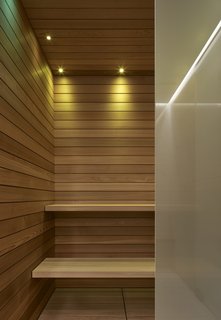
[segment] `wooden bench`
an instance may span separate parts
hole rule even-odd
[[[89,279],[114,278],[112,279],[121,278],[141,279],[154,278],[155,276],[155,260],[152,258],[46,258],[32,271],[32,277],[35,278],[74,279],[81,279],[85,278]],[[44,211],[51,212],[80,212],[78,211],[87,212],[109,211],[140,212],[154,212],[155,208],[154,204],[139,203],[129,204],[113,203],[109,204],[105,203],[104,204],[90,203],[78,203],[70,204],[54,203],[46,206]]]
[[[32,273],[32,278],[154,278],[155,270],[155,264],[154,259],[150,258],[47,258],[35,268]]]

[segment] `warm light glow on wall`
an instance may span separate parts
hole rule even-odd
[[[127,77],[115,77],[111,85],[111,102],[116,103],[127,103],[131,102],[130,87]]]
[[[113,85],[112,90],[113,93],[122,94],[128,94],[130,93],[130,89],[128,85],[126,84],[120,84],[116,85]]]
[[[46,40],[51,41],[52,39],[51,35],[47,34],[49,35],[46,35]]]

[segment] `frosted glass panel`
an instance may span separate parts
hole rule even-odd
[[[157,265],[156,288],[156,320],[221,320],[221,35],[218,35],[182,91],[172,105],[163,104],[157,105],[156,130],[156,248]],[[161,95],[159,88],[157,94]],[[161,101],[158,96],[157,101]]]

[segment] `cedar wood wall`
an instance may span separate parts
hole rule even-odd
[[[55,113],[53,107],[53,79],[24,13],[18,1],[1,1],[0,54],[2,58],[0,65],[1,70],[0,101],[0,172],[1,176],[0,195],[0,273],[0,316],[4,319],[36,319],[54,287],[53,281],[31,279],[31,271],[44,257],[53,255],[54,241],[54,222],[52,214],[44,213],[44,205],[53,200],[54,142],[55,135],[55,200],[59,202],[79,201],[96,202],[154,202],[154,76],[133,77],[56,77],[54,90],[55,96]],[[154,256],[154,217],[153,213],[105,213],[82,214],[57,214],[55,219],[56,227],[55,248],[56,256],[131,256]],[[57,286],[88,286],[88,281],[74,282],[57,280]],[[106,281],[105,285],[116,286],[118,282]],[[125,279],[121,285],[127,286],[129,282]],[[97,281],[92,281],[91,285],[98,286]],[[144,285],[141,280],[137,285]]]
[[[54,222],[52,214],[44,213],[44,206],[53,199],[53,173],[54,169],[53,122],[53,80],[52,75],[42,55],[38,44],[34,36],[23,10],[18,1],[8,1],[0,1],[0,54],[1,58],[0,67],[0,189],[0,319],[28,319],[36,319],[39,313],[53,290],[53,280],[31,280],[31,271],[44,257],[49,256],[53,253],[54,237]]]
[[[154,78],[152,74],[148,76],[100,76],[56,77],[54,81],[55,135],[55,202],[72,202],[117,203],[154,202]],[[62,213],[56,214],[55,225],[55,253],[57,257],[154,257],[154,213],[124,212],[97,212],[81,213]],[[76,281],[57,280],[57,286],[83,285],[84,281]],[[105,285],[118,285],[119,281],[106,281]],[[136,281],[136,285],[145,285],[153,281]],[[101,286],[104,282],[96,280],[89,283]],[[132,285],[132,281],[122,281],[122,286]],[[85,280],[85,285],[88,286],[89,282]]]

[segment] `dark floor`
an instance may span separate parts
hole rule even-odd
[[[45,309],[39,319],[42,320],[71,320],[69,319],[78,320],[154,320],[154,290],[149,288],[129,288],[123,289],[119,288],[113,289],[103,289],[91,288],[89,289],[56,289],[53,295],[50,299]]]

